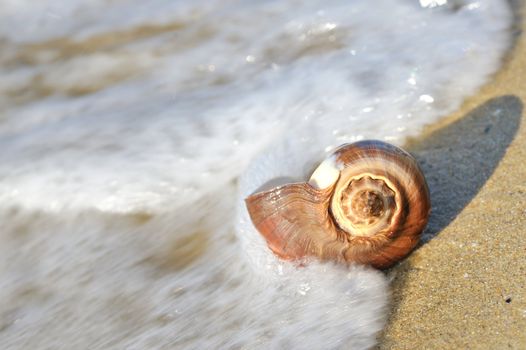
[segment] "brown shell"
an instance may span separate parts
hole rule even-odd
[[[430,197],[425,179],[415,159],[408,153],[399,148],[381,141],[363,141],[341,146],[314,173],[309,183],[292,183],[254,194],[245,199],[252,222],[266,240],[270,249],[280,258],[292,260],[313,256],[325,260],[352,263],[369,264],[378,268],[387,268],[407,255],[417,244],[420,236],[427,223],[430,210]]]

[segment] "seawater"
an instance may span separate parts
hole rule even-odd
[[[370,268],[313,263],[300,268],[274,258],[247,218],[243,199],[266,181],[283,176],[303,181],[316,164],[342,143],[371,138],[402,144],[404,139],[456,108],[495,73],[510,42],[511,13],[505,1],[293,1],[42,0],[1,0],[0,7],[0,343],[5,348],[203,349],[208,348],[368,348],[374,345],[388,313],[388,285],[383,274]]]

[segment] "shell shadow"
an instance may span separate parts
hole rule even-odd
[[[488,100],[455,122],[445,126],[422,139],[409,141],[406,147],[416,158],[419,162],[428,182],[431,195],[432,209],[428,225],[422,236],[420,246],[424,245],[449,225],[477,194],[495,170],[515,136],[520,124],[524,105],[518,97],[511,95],[505,95]],[[388,330],[390,321],[396,318],[397,311],[403,301],[407,275],[412,268],[411,259],[406,259],[386,272],[391,279],[392,298],[391,303],[391,312],[385,332]],[[391,348],[389,340],[380,333],[378,349]]]
[[[459,120],[438,130],[422,140],[409,142],[407,148],[416,158],[419,162],[428,182],[431,195],[432,209],[428,225],[422,236],[423,245],[435,236],[453,220],[472,199],[477,193],[494,171],[514,137],[519,126],[523,109],[523,105],[520,99],[511,95],[507,95],[491,99],[475,109]]]

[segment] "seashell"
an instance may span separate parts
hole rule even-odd
[[[397,147],[381,141],[362,141],[343,145],[318,166],[307,183],[292,183],[250,195],[245,201],[251,220],[261,235],[265,238],[270,249],[280,258],[290,260],[312,257],[346,263],[368,264],[378,268],[386,268],[408,255],[417,244],[420,236],[427,223],[431,207],[428,186],[416,160],[407,152]]]

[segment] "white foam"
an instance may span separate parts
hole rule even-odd
[[[337,348],[346,345],[358,349],[372,346],[385,321],[386,285],[382,275],[373,270],[313,263],[301,269],[275,259],[249,221],[242,198],[271,179],[286,177],[303,182],[325,155],[340,144],[374,137],[397,143],[456,107],[495,72],[510,40],[511,15],[505,1],[455,1],[457,5],[423,8],[418,1],[312,1],[300,6],[295,0],[241,3],[226,1],[53,0],[0,2],[0,92],[0,213],[5,226],[0,235],[1,315],[7,315],[0,327],[0,343],[16,349],[65,343],[81,348],[154,348],[183,346],[187,348],[305,348]]]

